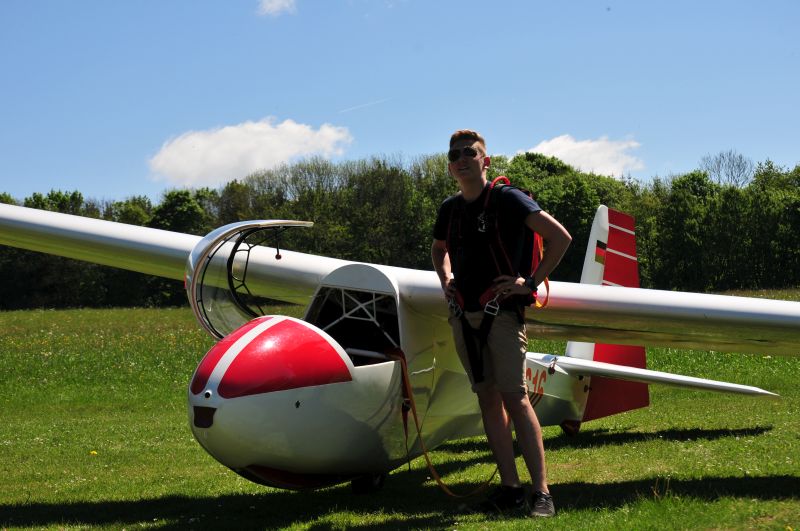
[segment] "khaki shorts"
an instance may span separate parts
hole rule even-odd
[[[476,384],[472,372],[462,330],[461,319],[451,316],[449,320],[453,333],[456,350],[470,380],[473,392],[494,388],[501,392],[514,392],[527,393],[527,387],[524,380],[525,362],[527,347],[527,340],[525,324],[519,322],[517,314],[511,311],[500,311],[494,320],[483,352],[484,368],[484,381]],[[479,328],[484,315],[483,311],[463,313],[474,330]]]

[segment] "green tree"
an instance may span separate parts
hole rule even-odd
[[[491,159],[490,165],[487,172],[487,178],[490,182],[499,176],[508,176],[511,161],[505,155],[493,155]]]
[[[165,193],[161,202],[153,210],[153,214],[148,226],[161,229],[197,235],[204,235],[209,231],[206,222],[206,214],[200,203],[190,190],[173,190]]]
[[[796,166],[791,172],[769,160],[757,164],[751,185],[758,191],[769,190],[794,191],[800,187],[800,165]]]
[[[24,199],[23,206],[42,210],[46,210],[75,215],[81,215],[85,213],[84,204],[84,200],[82,195],[79,191],[65,192],[58,190],[51,190],[46,196],[39,193],[34,193],[29,197]]]
[[[659,251],[661,255],[660,267],[654,276],[655,282],[658,287],[669,289],[688,289],[694,291],[705,291],[711,286],[705,274],[706,261],[709,255],[704,242],[708,212],[708,203],[718,191],[718,186],[711,182],[705,173],[697,171],[674,178],[670,191],[666,198],[665,207],[662,211],[661,228],[659,232]]]
[[[153,214],[149,223],[150,227],[166,230],[203,236],[213,229],[209,224],[209,217],[201,204],[209,200],[213,195],[202,189],[198,193],[187,190],[173,190],[165,193],[162,200],[153,210]],[[161,278],[151,277],[148,281],[148,303],[157,306],[174,306],[186,304],[186,296],[181,282]]]
[[[423,239],[430,247],[430,235],[420,235],[417,214],[413,210],[413,187],[411,177],[400,165],[383,159],[374,159],[348,176],[348,182],[342,195],[343,203],[349,207],[346,224],[349,235],[350,258],[377,263],[407,266],[418,263],[419,249],[418,240]]]
[[[153,210],[153,205],[149,198],[145,196],[133,196],[121,201],[115,201],[106,206],[103,213],[103,218],[111,221],[140,226],[147,226],[151,221]]]
[[[527,152],[515,156],[510,162],[508,167],[507,174],[513,183],[519,183],[518,185],[532,190],[535,187],[534,182],[548,177],[561,176],[568,176],[576,173],[575,169],[562,161],[554,157],[550,157],[539,153]]]
[[[752,215],[751,196],[744,190],[732,185],[724,185],[719,188],[718,193],[711,195],[708,200],[702,240],[703,251],[706,257],[702,265],[707,283],[706,289],[717,291],[739,288],[751,288],[753,285],[748,255],[752,245],[752,231],[746,226]]]
[[[644,185],[637,183],[628,183],[628,189],[630,196],[626,205],[621,205],[619,209],[635,217],[636,235],[637,257],[639,266],[640,286],[647,288],[655,288],[658,274],[662,265],[662,258],[660,250],[660,238],[661,222],[664,206],[670,190],[669,183],[659,179],[654,179],[651,183]]]
[[[17,205],[18,205],[18,202],[9,194],[5,192],[1,193],[0,194],[0,203],[4,204]]]
[[[239,221],[257,218],[254,214],[252,204],[253,191],[252,187],[245,183],[235,180],[226,184],[219,193],[218,206],[218,224],[223,225]]]
[[[751,239],[749,262],[751,267],[750,276],[757,287],[779,287],[800,284],[800,274],[797,270],[800,263],[800,188],[800,164],[790,171],[768,160],[758,164],[753,181],[748,188],[751,195],[752,204],[751,215],[747,222],[746,228],[751,232]]]

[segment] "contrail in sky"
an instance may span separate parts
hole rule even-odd
[[[338,111],[339,114],[346,113],[355,110],[376,105],[389,101],[392,98],[385,98],[380,100],[358,105]]]

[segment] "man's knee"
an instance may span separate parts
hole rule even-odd
[[[494,390],[481,390],[476,392],[480,408],[484,411],[490,411],[504,407],[503,406],[503,400],[500,393]]]
[[[508,411],[512,415],[517,412],[521,412],[525,411],[531,407],[530,402],[528,399],[527,394],[523,393],[502,393],[501,396],[503,404]]]

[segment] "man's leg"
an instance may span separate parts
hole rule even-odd
[[[533,490],[548,493],[546,474],[545,455],[541,427],[534,411],[526,394],[522,393],[502,393],[502,400],[514,425],[517,441],[530,474]]]
[[[508,417],[504,408],[501,394],[495,390],[481,390],[477,393],[485,430],[488,442],[498,467],[502,485],[516,487],[521,486],[515,463],[512,435]]]

